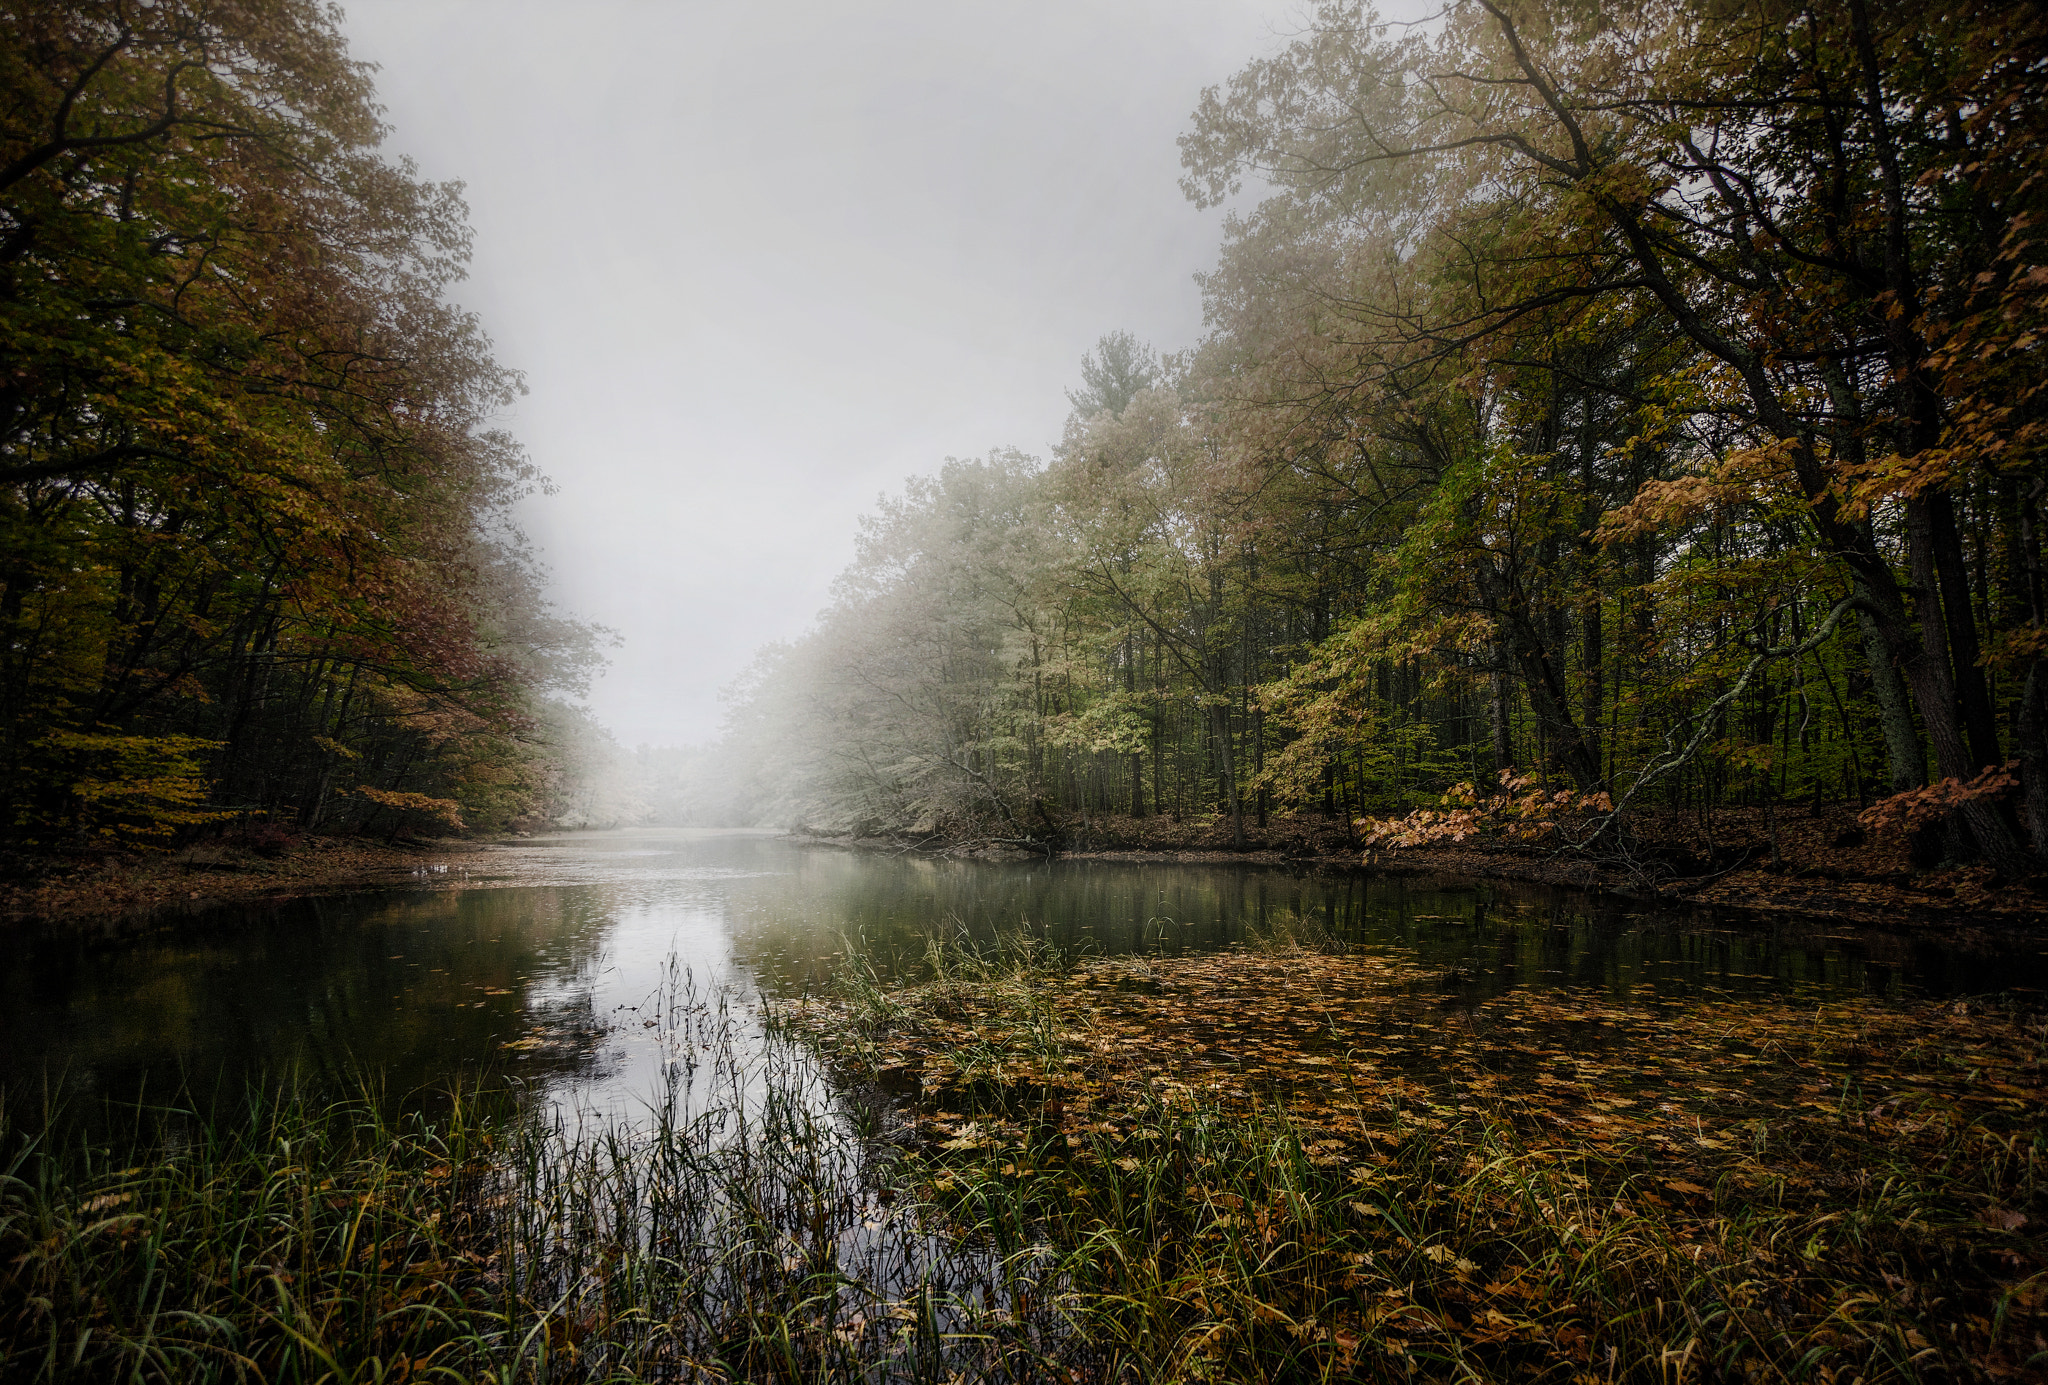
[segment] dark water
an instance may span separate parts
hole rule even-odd
[[[793,844],[763,833],[668,830],[574,835],[502,849],[489,875],[427,878],[420,889],[219,910],[145,924],[14,928],[0,977],[0,1077],[17,1109],[48,1082],[111,1095],[237,1087],[249,1075],[285,1069],[381,1072],[393,1094],[432,1090],[482,1068],[506,1069],[589,1089],[628,1090],[662,1061],[656,1012],[679,990],[735,997],[797,993],[828,979],[850,939],[888,970],[911,972],[935,934],[985,941],[1022,929],[1068,954],[1213,949],[1266,933],[1363,949],[1400,949],[1432,968],[1459,969],[1475,995],[1515,986],[1773,991],[1794,999],[1823,994],[2032,994],[2048,983],[2048,957],[2036,943],[1994,954],[1944,946],[1937,936],[1651,911],[1629,902],[1500,884],[1293,873],[1273,869],[1073,862],[1004,865],[857,854]]]

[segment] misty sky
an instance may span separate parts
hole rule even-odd
[[[504,419],[560,490],[527,506],[522,521],[544,549],[560,605],[625,637],[590,701],[625,746],[712,740],[722,719],[718,693],[766,642],[802,634],[851,554],[857,516],[907,476],[1006,444],[1044,455],[1060,435],[1080,357],[1104,332],[1126,328],[1166,350],[1193,344],[1202,326],[1195,272],[1213,261],[1222,221],[1182,199],[1176,142],[1200,93],[1301,27],[1301,8],[1281,0],[1046,0],[1002,5],[961,0],[785,0],[784,4],[473,0],[349,0],[347,28],[356,55],[376,62],[395,152],[415,157],[424,176],[465,180],[476,242],[472,276],[454,295],[483,318],[503,363],[524,372],[531,393]]]

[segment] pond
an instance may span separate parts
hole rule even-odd
[[[790,841],[770,832],[671,829],[572,834],[499,847],[487,872],[425,875],[419,888],[214,910],[136,925],[17,927],[0,982],[0,1079],[19,1100],[49,1084],[116,1097],[232,1089],[262,1072],[380,1073],[391,1094],[429,1093],[485,1069],[523,1073],[574,1107],[630,1111],[675,1064],[680,997],[745,1006],[817,989],[855,946],[884,973],[913,973],[934,936],[982,944],[1021,931],[1068,955],[1216,949],[1272,934],[1360,950],[1397,950],[1477,997],[1516,987],[1589,987],[1623,993],[1773,992],[1787,996],[2030,993],[2048,981],[2040,950],[1981,955],[1943,946],[1934,935],[1722,917],[1539,888],[1477,882],[1226,866],[1079,861],[994,863],[850,852]]]

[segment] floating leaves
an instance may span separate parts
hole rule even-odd
[[[2012,1376],[2048,1344],[2048,1254],[2035,1236],[2048,1204],[2031,1173],[2048,1101],[2048,1027],[2039,1016],[1953,1002],[1911,1005],[1714,995],[1674,1003],[1652,991],[1525,989],[1451,1008],[1441,979],[1402,956],[1239,951],[1190,957],[1097,959],[1065,972],[1028,966],[889,992],[883,1005],[814,1001],[795,1020],[856,1073],[884,1075],[925,1109],[911,1112],[941,1198],[1005,1181],[1077,1248],[1115,1241],[1171,1300],[1187,1354],[1244,1372],[1299,1358],[1320,1372],[1372,1374],[1368,1360],[1413,1362],[1417,1371],[1618,1376],[1887,1375],[1890,1363],[1930,1352],[1914,1370]],[[1106,1280],[1103,1305],[1134,1290]]]
[[[978,1123],[968,1122],[958,1128],[957,1132],[950,1138],[939,1142],[939,1148],[951,1151],[958,1151],[978,1149],[994,1143],[989,1136]]]

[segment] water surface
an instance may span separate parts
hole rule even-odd
[[[419,888],[265,905],[237,905],[136,925],[17,927],[0,976],[0,1078],[17,1102],[49,1081],[113,1095],[238,1086],[248,1075],[291,1067],[335,1074],[381,1071],[392,1093],[431,1092],[486,1068],[524,1073],[583,1104],[612,1109],[643,1099],[695,1042],[680,1006],[739,1005],[823,985],[852,945],[886,973],[913,974],[933,936],[983,943],[1020,930],[1068,955],[1213,949],[1276,933],[1348,948],[1401,950],[1474,998],[1513,986],[1569,986],[1678,995],[1759,990],[1787,996],[2034,993],[2048,975],[2039,947],[1992,957],[1942,946],[1935,935],[1647,909],[1629,901],[1493,883],[1198,865],[1064,861],[1004,864],[857,853],[791,842],[769,832],[674,830],[574,834],[497,848],[482,873],[424,876]]]

